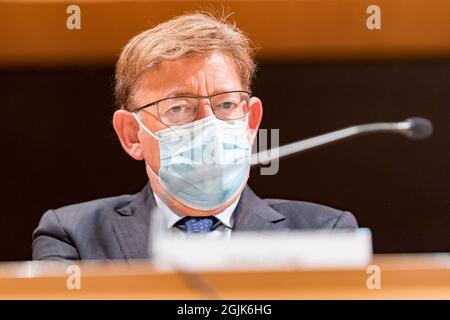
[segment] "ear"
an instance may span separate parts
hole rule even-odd
[[[249,103],[248,125],[249,129],[249,136],[250,142],[252,145],[256,136],[262,119],[263,111],[262,103],[260,99],[256,97],[251,97]]]
[[[132,113],[125,110],[118,110],[114,113],[113,120],[113,126],[123,148],[133,159],[138,160],[143,160],[144,158],[143,153],[139,139],[138,134],[139,130],[139,126]]]

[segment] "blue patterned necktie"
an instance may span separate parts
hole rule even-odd
[[[219,220],[213,216],[208,217],[186,217],[180,220],[176,225],[178,227],[183,230],[186,230],[187,233],[207,233],[213,230],[218,224]]]

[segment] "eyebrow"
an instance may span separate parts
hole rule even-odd
[[[175,90],[173,91],[168,91],[170,92],[164,95],[166,97],[186,96],[195,96],[197,95],[189,91],[185,90]]]
[[[165,93],[163,98],[167,98],[181,96],[188,96],[197,97],[198,95],[194,93],[191,92],[193,91],[183,90],[176,90],[172,91],[168,91],[167,93]],[[235,89],[219,88],[219,90],[215,90],[211,95],[214,95],[223,92],[238,90],[240,89]]]

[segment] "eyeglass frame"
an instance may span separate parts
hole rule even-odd
[[[170,97],[163,98],[152,102],[147,104],[132,111],[132,112],[136,114],[146,108],[154,106],[163,101],[171,99],[184,98],[196,98],[198,103],[200,99],[208,99],[210,107],[213,113],[215,114],[211,103],[211,99],[216,96],[219,95],[229,93],[247,93],[249,96],[247,103],[249,104],[250,99],[252,95],[251,91],[241,90],[230,90],[232,91],[227,91],[216,93],[212,95],[206,96],[190,96],[186,95]],[[161,120],[161,117],[159,108],[157,108],[158,116],[160,122],[166,124],[164,125],[168,125],[169,124],[167,124]],[[228,119],[231,120],[235,120],[243,118],[248,114],[248,111],[245,115],[239,118],[233,119]],[[177,126],[175,125],[169,125],[170,126]]]

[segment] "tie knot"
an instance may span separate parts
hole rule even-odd
[[[181,220],[175,225],[181,229],[186,230],[187,233],[207,233],[214,229],[218,225],[219,221],[216,217],[212,216],[207,217],[186,217]]]

